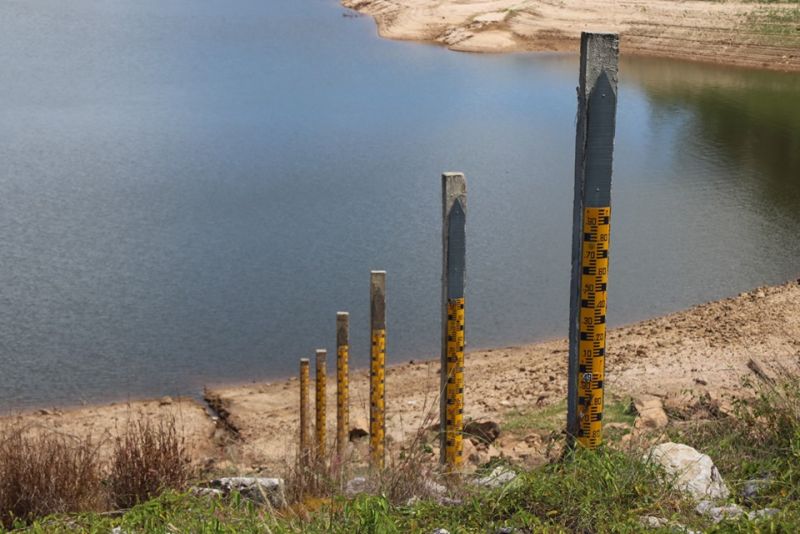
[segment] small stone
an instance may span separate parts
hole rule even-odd
[[[739,517],[744,513],[741,507],[735,504],[731,504],[722,506],[714,506],[712,501],[704,500],[697,505],[696,509],[697,513],[709,517],[714,523],[718,523],[726,519],[735,519]]]
[[[663,527],[668,525],[669,521],[666,519],[653,516],[644,516],[639,518],[640,523],[644,526],[648,528],[655,529]]]
[[[169,396],[163,396],[159,401],[159,406],[164,406],[173,404],[173,399]]]
[[[345,486],[345,496],[352,497],[360,493],[365,493],[367,486],[367,479],[364,477],[355,477],[347,482]]]
[[[504,486],[514,480],[518,476],[515,472],[507,467],[501,465],[496,467],[488,476],[480,478],[475,481],[477,485],[493,489]]]
[[[746,499],[751,500],[759,495],[765,486],[769,485],[770,480],[766,479],[753,479],[745,481],[742,487],[741,493],[742,497]]]
[[[447,491],[446,487],[430,479],[425,479],[423,485],[428,492],[433,495],[444,495]]]
[[[499,424],[493,421],[486,421],[482,422],[472,421],[465,425],[463,433],[476,445],[480,442],[489,443],[493,443],[499,436],[501,432]]]
[[[634,423],[634,427],[638,429],[658,429],[667,426],[669,419],[663,407],[662,401],[658,398],[654,397],[639,397],[634,400],[634,405],[638,416]]]
[[[199,487],[190,487],[190,493],[196,496],[201,497],[220,497],[224,496],[224,492],[220,489],[215,488]]]
[[[438,528],[433,531],[432,534],[449,534],[451,533],[447,530],[443,528]]]
[[[283,479],[277,478],[253,477],[225,477],[211,481],[210,486],[221,490],[227,495],[235,490],[245,498],[257,503],[268,503],[277,508],[282,508],[286,506],[286,503]]]
[[[747,514],[749,520],[753,521],[760,519],[773,517],[779,513],[779,509],[769,508],[752,511]]]

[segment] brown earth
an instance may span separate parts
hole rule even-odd
[[[7,415],[0,418],[0,430],[24,431],[34,433],[50,431],[64,435],[82,438],[88,436],[105,458],[109,453],[116,437],[125,431],[129,424],[141,420],[160,421],[174,420],[185,441],[187,452],[193,460],[199,462],[215,455],[219,451],[214,438],[217,425],[208,414],[204,406],[192,399],[173,399],[165,397],[159,399],[60,409],[40,409],[36,411]]]
[[[800,71],[800,6],[795,2],[757,2],[690,0],[614,0],[602,2],[583,0],[341,0],[344,6],[373,16],[377,22],[379,34],[385,38],[439,43],[453,50],[471,52],[556,51],[577,51],[581,31],[599,31],[620,33],[622,53],[666,57],[790,71]]]
[[[630,397],[668,399],[666,405],[676,398],[706,398],[723,411],[731,396],[739,392],[742,376],[753,376],[751,360],[768,370],[783,366],[800,370],[800,281],[765,288],[609,331],[606,382],[607,404],[629,401]],[[16,422],[75,435],[91,434],[98,440],[109,440],[133,417],[175,417],[185,432],[195,462],[226,471],[272,473],[284,469],[297,452],[299,388],[296,378],[277,382],[208,388],[206,397],[222,417],[213,417],[196,401],[181,398],[172,402],[145,401],[60,411],[49,410],[0,418],[0,429]],[[547,454],[543,449],[548,432],[557,434],[563,417],[566,382],[567,343],[564,339],[529,345],[468,352],[466,363],[466,419],[498,421],[505,430],[494,448],[482,455],[501,454],[514,459],[542,458]],[[438,359],[395,364],[387,369],[387,439],[390,451],[395,451],[421,427],[429,425],[437,415]],[[368,379],[366,370],[355,370],[351,377],[351,426],[365,429],[368,411]],[[335,377],[329,377],[328,399],[328,437],[335,437]],[[514,432],[521,416],[529,422]],[[354,449],[363,454],[364,439]],[[435,457],[435,445],[430,452]]]

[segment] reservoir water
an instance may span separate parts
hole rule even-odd
[[[358,366],[367,362],[369,269],[388,270],[388,362],[435,356],[439,346],[440,172],[465,171],[469,189],[468,252],[468,344],[473,348],[515,344],[566,336],[567,322],[577,70],[577,56],[547,54],[468,55],[422,44],[379,40],[372,19],[351,16],[333,0],[242,0],[238,2],[5,0],[0,3],[0,406],[2,410],[158,395],[198,394],[204,384],[267,379],[294,374],[298,359],[334,343],[335,311],[350,310],[353,358]],[[613,198],[609,322],[619,325],[797,277],[800,267],[800,76],[624,56],[621,64]]]

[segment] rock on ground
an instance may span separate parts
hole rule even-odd
[[[474,482],[478,485],[493,489],[501,487],[509,483],[515,479],[517,475],[514,471],[504,466],[497,466],[488,476],[480,478]]]
[[[358,494],[366,492],[368,485],[366,477],[360,476],[352,479],[347,482],[345,486],[345,495],[349,497],[353,497]]]
[[[268,503],[277,508],[285,507],[286,503],[283,479],[277,478],[251,477],[227,477],[218,479],[212,481],[209,485],[213,488],[222,490],[227,495],[233,491],[237,491],[244,497],[252,501],[265,504]]]
[[[493,421],[485,421],[481,422],[475,421],[471,421],[465,425],[463,433],[476,445],[481,442],[489,444],[495,441],[499,436],[501,432],[499,424]]]
[[[667,426],[668,422],[668,417],[664,409],[661,399],[654,397],[642,396],[634,399],[634,405],[638,416],[635,421],[634,426],[638,429],[658,429]]]
[[[705,500],[699,503],[696,508],[697,513],[709,517],[714,523],[718,523],[726,519],[735,519],[739,517],[744,513],[741,507],[736,504],[729,504],[721,506],[714,506],[713,501]]]
[[[709,499],[726,499],[729,495],[729,491],[716,467],[710,457],[687,445],[668,442],[653,447],[648,455],[648,459],[662,466],[668,474],[675,477],[675,484],[677,488],[688,493],[697,501]]]

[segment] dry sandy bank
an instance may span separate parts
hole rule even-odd
[[[765,368],[777,364],[794,367],[800,364],[800,280],[779,286],[762,288],[730,298],[612,330],[609,334],[606,390],[607,402],[644,394],[664,397],[690,391],[723,400],[738,391],[741,377],[751,373],[746,364],[753,358]],[[0,418],[0,428],[16,422],[75,435],[91,434],[98,440],[110,440],[131,417],[176,417],[197,463],[230,470],[274,472],[292,458],[297,445],[299,392],[296,378],[277,382],[208,388],[206,397],[224,416],[220,419],[213,418],[200,403],[182,398],[171,402],[147,401],[91,407],[64,411],[35,412]],[[520,414],[557,413],[565,398],[567,345],[565,339],[536,344],[468,352],[466,366],[466,418],[487,419],[500,422],[501,426]],[[437,401],[438,363],[432,355],[422,355],[426,360],[394,364],[387,372],[387,431],[394,449],[419,427]],[[368,384],[366,370],[357,370],[351,378],[352,424],[364,428],[368,410]],[[509,438],[497,448],[512,450],[522,443]],[[328,436],[335,436],[335,414],[329,414]],[[329,386],[328,407],[335,407],[335,387]]]
[[[374,17],[380,34],[385,38],[439,43],[453,50],[473,52],[549,51],[577,51],[581,31],[620,32],[622,53],[658,56],[791,71],[800,71],[800,7],[795,3],[771,3],[695,0],[612,0],[599,2],[583,0],[342,0],[343,5]]]
[[[800,283],[796,281],[785,285],[760,289],[736,297],[699,306],[677,313],[612,330],[608,342],[606,393],[609,400],[644,394],[663,397],[687,391],[706,392],[721,399],[737,391],[742,377],[750,372],[747,365],[751,357],[767,368],[773,364],[796,366],[800,360]],[[567,340],[558,340],[533,345],[469,352],[466,363],[466,418],[504,421],[516,414],[551,408],[563,403],[566,393]],[[253,468],[274,466],[296,449],[298,430],[297,408],[299,401],[298,382],[292,379],[278,383],[208,389],[207,397],[227,413],[227,419],[240,436],[227,450],[230,461]],[[416,431],[438,401],[438,360],[431,359],[394,365],[387,371],[387,434],[390,442],[400,444]],[[366,427],[368,412],[368,377],[366,369],[351,376],[352,426]],[[335,435],[335,418],[333,414],[329,419],[328,437]],[[335,392],[329,387],[327,405],[335,408]]]

